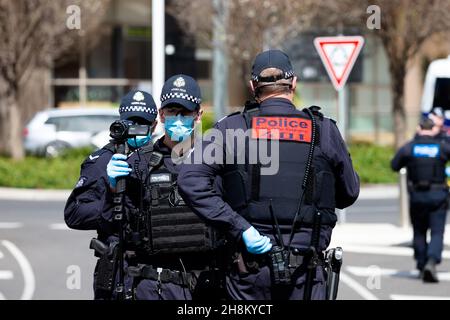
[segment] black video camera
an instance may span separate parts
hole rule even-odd
[[[110,136],[116,141],[125,141],[129,138],[133,138],[137,136],[147,136],[150,132],[150,126],[146,125],[135,125],[132,121],[126,120],[117,120],[111,124],[110,129]]]

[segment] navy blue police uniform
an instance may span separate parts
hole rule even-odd
[[[116,227],[113,221],[113,209],[106,199],[110,191],[106,167],[115,152],[115,146],[110,143],[87,157],[81,166],[80,175],[78,182],[67,200],[64,211],[64,219],[69,228],[80,230],[97,230],[99,240],[111,249],[107,254],[102,255],[97,252],[95,254],[98,258],[94,273],[94,299],[111,299],[113,292],[109,277],[113,276],[113,270],[108,262],[111,261],[113,252],[118,240]],[[157,113],[156,106],[150,94],[142,91],[131,91],[122,99],[119,111],[121,120],[138,118],[147,123],[151,123],[156,119]],[[131,279],[127,278],[126,288],[131,289]]]
[[[303,299],[308,260],[300,253],[310,246],[314,212],[319,210],[322,214],[318,251],[323,252],[329,245],[333,228],[337,220],[335,208],[346,208],[355,202],[359,194],[359,178],[353,168],[349,153],[335,123],[318,112],[318,108],[313,108],[316,141],[310,168],[312,172],[304,193],[302,186],[313,136],[311,116],[305,111],[297,110],[290,100],[282,98],[269,98],[256,106],[247,106],[244,112],[230,115],[217,123],[215,127],[225,138],[228,130],[251,130],[245,138],[245,163],[240,164],[237,159],[242,154],[241,143],[228,144],[233,140],[204,139],[203,146],[194,152],[201,152],[204,158],[207,151],[213,149],[223,152],[223,162],[186,165],[181,170],[178,180],[182,195],[195,212],[228,235],[230,244],[229,263],[226,281],[227,291],[231,299],[240,300]],[[253,225],[262,235],[269,236],[273,245],[287,244],[299,255],[291,255],[290,262],[297,267],[288,286],[275,286],[266,253],[259,255],[251,254],[242,247],[242,233]],[[279,169],[275,175],[261,175],[264,166],[260,161],[250,162],[249,157],[251,152],[257,152],[251,146],[251,141],[265,138],[279,141]],[[287,55],[278,51],[268,51],[259,56],[264,66],[272,66],[283,71],[286,79],[294,75]],[[313,281],[312,299],[326,299],[326,275],[322,264],[318,266]],[[223,178],[224,197],[216,193],[212,187],[211,181],[218,176]],[[271,129],[278,129],[271,135]],[[259,72],[252,75],[257,78]]]
[[[440,135],[435,136],[423,135],[419,135],[399,149],[391,162],[391,166],[394,171],[399,171],[402,167],[407,167],[407,174],[410,209],[410,216],[413,228],[413,234],[414,257],[416,261],[416,268],[422,272],[428,263],[439,264],[442,258],[443,241],[448,203],[448,188],[446,180],[445,167],[446,162],[450,159],[450,147],[447,143],[443,141]],[[431,240],[427,243],[427,231],[431,229]]]
[[[217,255],[218,236],[213,229],[209,227],[194,213],[186,206],[184,201],[179,194],[177,184],[177,175],[183,165],[179,157],[175,164],[171,154],[171,150],[163,143],[164,137],[156,142],[147,158],[157,153],[162,155],[162,159],[148,170],[148,161],[141,160],[145,156],[145,149],[141,149],[131,155],[127,161],[134,170],[128,178],[129,186],[136,185],[133,194],[139,194],[143,196],[131,199],[132,207],[144,207],[148,219],[141,222],[152,226],[146,231],[145,242],[138,236],[140,244],[135,244],[133,257],[128,260],[128,274],[134,278],[133,286],[136,299],[155,300],[189,300],[193,299],[208,300],[221,297],[218,291],[221,282],[218,266],[220,262]],[[134,225],[139,222],[131,221]],[[140,205],[138,201],[144,201]]]
[[[132,228],[138,232],[130,238],[135,239],[135,255],[129,261],[128,273],[134,280],[135,295],[136,299],[161,300],[189,300],[193,299],[208,300],[221,298],[220,287],[221,278],[219,270],[220,260],[218,249],[221,240],[215,230],[203,222],[185,203],[178,192],[177,179],[180,168],[188,161],[189,149],[181,157],[165,144],[166,140],[176,141],[175,145],[184,140],[183,135],[190,136],[189,129],[180,127],[182,116],[177,119],[177,125],[171,125],[165,113],[165,135],[156,142],[151,150],[140,149],[129,157],[128,162],[133,169],[128,179],[129,184],[134,185],[138,188],[130,192],[130,196],[138,194],[142,196],[132,200],[134,206],[145,212],[145,219],[131,222]],[[193,112],[200,109],[201,97],[200,88],[194,79],[186,75],[179,74],[171,77],[164,84],[161,95],[161,108],[163,113],[166,107],[180,107],[185,111]],[[139,223],[146,226],[144,234],[135,227]],[[218,183],[216,191],[220,192]]]

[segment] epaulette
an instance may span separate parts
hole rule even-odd
[[[216,122],[218,123],[229,117],[236,115],[241,113],[241,111],[236,111],[238,112],[234,112],[230,114],[223,117]]]
[[[331,118],[327,117],[324,117],[329,120],[336,125],[337,123],[337,121]]]
[[[247,101],[246,101],[243,112],[247,112],[254,109],[259,109],[260,106],[259,102],[253,100],[249,100]]]
[[[108,143],[108,144],[99,149],[95,151],[86,158],[84,162],[87,163],[94,162],[104,153],[110,151],[108,152],[114,153],[115,151],[115,149],[114,144],[110,143]]]

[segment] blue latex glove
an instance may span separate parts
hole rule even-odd
[[[268,252],[272,247],[270,240],[267,236],[263,236],[252,226],[245,231],[243,232],[242,237],[245,245],[246,245],[248,252],[252,253],[253,254],[262,254]]]
[[[109,162],[107,166],[107,172],[108,178],[111,188],[115,188],[117,183],[116,178],[125,176],[129,175],[129,174],[132,170],[133,169],[129,168],[128,164],[125,160],[127,159],[127,156],[122,154],[114,154]]]

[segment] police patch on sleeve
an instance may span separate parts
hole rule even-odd
[[[302,142],[311,143],[312,139],[312,125],[311,120],[298,117],[270,116],[260,116],[252,118],[252,130],[251,135],[253,139],[258,139],[281,140]]]
[[[77,188],[82,187],[87,180],[87,178],[85,177],[80,177],[80,178],[76,185],[75,184],[75,188]]]
[[[439,157],[440,153],[440,145],[438,144],[417,144],[413,146],[413,157],[420,158],[434,158]]]

